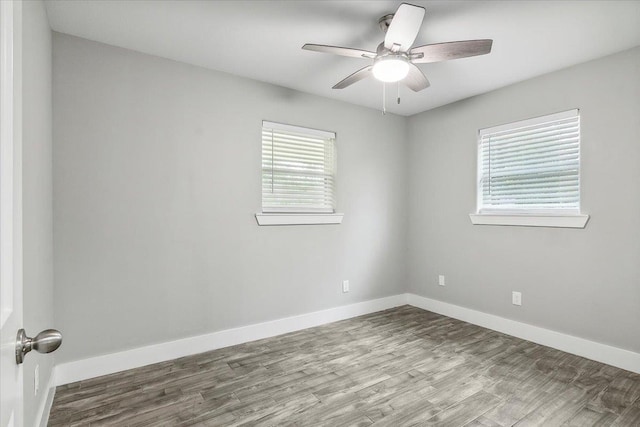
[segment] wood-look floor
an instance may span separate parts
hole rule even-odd
[[[640,426],[640,375],[589,360],[409,306],[397,308],[327,325],[63,386],[57,390],[49,422],[50,426],[96,425],[136,426],[317,426],[405,426],[409,425],[460,426]]]

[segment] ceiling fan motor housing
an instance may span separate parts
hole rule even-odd
[[[376,50],[376,58],[393,55],[394,56],[402,56],[408,58],[408,53],[397,50],[397,51],[393,49],[389,49],[384,46],[384,42],[379,44]],[[398,47],[398,45],[394,45],[394,47]]]

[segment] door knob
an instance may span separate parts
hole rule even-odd
[[[62,334],[58,331],[54,329],[48,329],[41,332],[33,338],[27,337],[26,333],[24,329],[20,329],[17,334],[16,349],[16,360],[17,364],[23,364],[24,356],[32,350],[36,350],[40,353],[50,353],[59,348],[62,342]]]

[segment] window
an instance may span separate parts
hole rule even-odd
[[[520,216],[520,219],[509,219],[502,223],[508,225],[528,225],[569,226],[575,221],[567,220],[570,216],[586,217],[580,214],[580,119],[578,109],[480,130],[478,136],[478,195],[476,220],[483,216],[494,216],[493,220],[502,221],[507,216]],[[538,222],[541,217],[544,224],[526,223],[532,221],[526,220],[522,224],[522,216],[534,216],[534,222]],[[566,216],[557,222],[548,218]],[[496,225],[502,222],[489,222]]]
[[[270,221],[277,221],[277,224],[302,223],[338,223],[335,213],[335,182],[336,166],[335,133],[265,121],[263,121],[262,130],[262,215],[256,217],[262,226],[261,220]],[[279,216],[269,216],[263,214],[279,214]],[[339,215],[340,222],[343,215]]]

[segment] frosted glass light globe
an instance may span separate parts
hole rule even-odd
[[[384,57],[377,60],[374,65],[372,71],[375,78],[383,82],[396,82],[401,80],[407,76],[409,69],[409,64],[407,60],[401,57]]]

